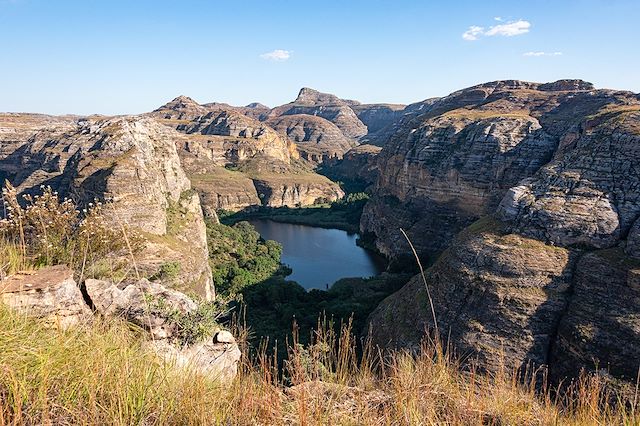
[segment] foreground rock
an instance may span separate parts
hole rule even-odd
[[[241,353],[231,333],[223,330],[215,330],[201,342],[185,344],[180,342],[181,337],[177,317],[184,317],[195,312],[198,308],[198,304],[182,293],[144,279],[121,288],[108,281],[89,279],[85,283],[86,292],[96,311],[105,317],[121,317],[147,330],[152,339],[145,345],[167,361],[181,367],[190,367],[223,381],[231,381],[235,376]]]
[[[218,336],[229,332],[220,331],[212,336],[204,342],[197,343],[189,346],[180,348],[164,340],[148,342],[146,346],[167,362],[180,368],[184,368],[193,369],[223,383],[230,383],[235,377],[238,370],[238,363],[241,357],[241,353],[234,339],[224,339],[227,341],[219,341]]]
[[[63,266],[45,268],[36,272],[16,274],[0,281],[0,300],[9,307],[23,313],[43,319],[47,324],[64,329],[91,319],[91,311],[84,301],[81,293],[73,277],[73,271]]]
[[[214,330],[203,341],[180,345],[180,330],[177,321],[178,317],[197,312],[198,304],[184,294],[145,279],[132,283],[119,286],[107,281],[87,279],[84,285],[86,300],[73,278],[73,272],[65,266],[54,266],[31,273],[17,274],[0,281],[0,300],[9,307],[25,314],[42,319],[47,324],[64,329],[93,319],[92,309],[106,318],[123,318],[147,331],[150,339],[144,345],[166,361],[181,368],[190,368],[224,382],[229,382],[235,377],[241,353],[231,333],[220,329]]]

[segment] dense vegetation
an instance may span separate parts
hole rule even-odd
[[[354,233],[358,232],[360,219],[364,205],[369,198],[367,194],[363,192],[348,194],[345,198],[332,202],[320,199],[315,205],[295,208],[283,207],[278,208],[262,207],[236,212],[220,211],[219,215],[222,223],[229,225],[249,219],[269,219],[274,221],[343,230]]]
[[[320,317],[325,317],[331,320],[336,327],[351,320],[354,334],[359,337],[366,335],[366,320],[368,316],[383,299],[400,288],[409,279],[410,275],[392,275],[384,274],[370,278],[347,278],[337,281],[328,291],[316,290],[307,291],[296,283],[278,277],[244,289],[242,301],[246,309],[245,319],[255,345],[267,336],[272,343],[278,341],[278,352],[284,354],[286,338],[291,340],[292,325],[295,322],[301,343],[308,343],[312,331],[317,325]]]
[[[230,226],[207,222],[207,237],[209,248],[210,263],[213,274],[214,283],[218,292],[223,295],[231,296],[236,294],[246,287],[263,281],[277,274],[287,275],[288,271],[280,263],[280,258],[282,251],[280,244],[274,241],[264,241],[250,223],[242,221]]]

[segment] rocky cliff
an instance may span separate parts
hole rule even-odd
[[[606,368],[615,378],[633,379],[639,367],[635,348],[640,347],[640,304],[637,293],[637,222],[640,215],[640,172],[636,166],[640,157],[640,97],[634,93],[598,90],[586,82],[571,80],[545,84],[510,81],[489,83],[460,91],[438,101],[396,133],[379,156],[380,175],[373,200],[365,209],[361,228],[378,236],[378,247],[392,256],[408,252],[397,230],[404,226],[422,254],[433,257],[443,252],[425,275],[433,297],[439,329],[459,353],[489,370],[503,363],[510,368],[546,364],[557,380],[584,367],[591,369]],[[375,338],[380,343],[408,347],[419,344],[425,331],[434,327],[423,281],[418,275],[404,289],[385,300],[369,318]]]
[[[305,205],[313,204],[319,198],[334,200],[344,196],[338,185],[312,171],[310,167],[299,160],[299,153],[295,145],[285,132],[278,132],[265,123],[242,114],[235,108],[228,109],[222,104],[207,104],[206,108],[213,110],[188,120],[177,121],[171,118],[159,118],[162,123],[183,133],[176,141],[181,162],[195,190],[199,193],[205,213],[210,216],[215,215],[215,211],[222,209],[235,211],[262,205],[273,207]],[[262,109],[259,105],[248,109]]]
[[[9,180],[23,193],[39,192],[41,184],[52,186],[62,196],[69,196],[82,206],[96,200],[106,202],[109,210],[108,216],[117,227],[125,224],[142,232],[146,237],[147,243],[144,252],[140,254],[137,267],[140,273],[152,274],[165,262],[181,262],[179,282],[206,298],[212,298],[214,293],[209,266],[203,219],[198,197],[190,191],[190,183],[180,163],[175,142],[180,137],[179,133],[164,126],[149,118],[131,116],[105,119],[93,118],[77,119],[70,123],[66,121],[43,133],[39,126],[33,126],[31,131],[25,131],[19,141],[15,141],[15,133],[3,132],[0,144],[5,152],[0,159],[1,177]],[[0,127],[16,126],[13,114],[0,117]]]
[[[302,158],[315,164],[321,163],[333,158],[341,158],[343,154],[355,145],[355,142],[344,135],[340,129],[333,123],[321,117],[305,114],[295,114],[291,115],[285,115],[269,119],[267,123],[280,133],[285,134],[296,143]]]

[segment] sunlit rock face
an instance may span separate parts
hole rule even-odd
[[[147,242],[137,265],[140,271],[151,273],[163,263],[177,261],[181,263],[180,279],[187,287],[206,298],[213,297],[214,292],[209,265],[203,216],[198,197],[190,192],[191,184],[181,164],[176,145],[181,134],[149,117],[127,116],[111,118],[92,117],[69,120],[55,120],[56,126],[47,131],[46,139],[40,139],[41,126],[22,122],[15,124],[15,117],[11,117],[13,127],[31,125],[31,131],[23,130],[19,142],[0,141],[2,146],[12,146],[0,160],[0,166],[5,178],[11,181],[21,193],[38,193],[43,185],[49,185],[62,196],[71,197],[81,206],[97,200],[108,204],[104,214],[117,227],[126,226],[141,232]],[[14,139],[15,133],[6,132],[1,136]],[[3,115],[2,120],[10,121]]]
[[[582,367],[591,370],[606,368],[616,379],[633,380],[638,369],[636,348],[640,346],[640,300],[638,296],[640,183],[640,97],[634,93],[594,89],[590,84],[574,80],[543,84],[510,81],[490,83],[459,91],[432,104],[425,112],[404,125],[385,146],[378,157],[379,177],[362,219],[361,229],[375,235],[378,248],[393,258],[410,251],[398,228],[404,227],[422,256],[436,262],[425,274],[433,298],[439,330],[457,352],[482,368],[523,368],[529,365],[547,365],[555,381],[577,374]],[[422,278],[417,275],[408,285],[382,302],[369,319],[376,342],[397,347],[415,347],[435,325]]]

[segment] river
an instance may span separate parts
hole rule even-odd
[[[276,222],[266,219],[254,219],[249,221],[261,235],[264,239],[276,241],[283,245],[282,262],[294,271],[287,279],[297,282],[306,289],[328,289],[333,283],[341,278],[352,277],[368,277],[377,275],[384,270],[384,261],[372,253],[356,245],[357,235],[348,233],[342,230],[321,228],[303,225]]]

